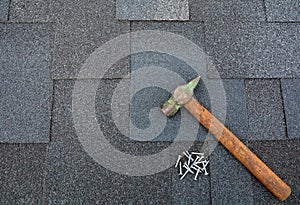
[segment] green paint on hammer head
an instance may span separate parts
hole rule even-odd
[[[192,91],[194,90],[199,82],[200,78],[200,76],[197,77],[189,82],[187,84],[188,88]]]
[[[193,92],[198,83],[200,79],[200,76],[197,77],[186,84],[184,85],[178,86],[173,92],[171,97],[168,101],[164,103],[161,110],[164,113],[169,117],[175,115],[182,105],[183,105],[189,101],[193,95]]]

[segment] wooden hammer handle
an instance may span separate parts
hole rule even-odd
[[[291,193],[291,188],[282,180],[262,161],[247,147],[230,131],[216,118],[204,107],[195,99],[191,97],[191,100],[183,106],[203,125],[203,126],[209,130],[211,134],[215,136],[218,140],[221,143],[247,168],[265,187],[281,201],[285,200]]]

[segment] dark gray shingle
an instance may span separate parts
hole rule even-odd
[[[300,75],[299,68],[299,52],[298,45],[300,41],[299,36],[300,29],[299,24],[277,23],[233,23],[217,21],[206,23],[206,50],[212,61],[214,66],[210,66],[208,70],[208,76],[214,79],[217,70],[222,78],[271,78],[296,77]]]
[[[297,0],[292,0],[288,1],[284,0],[267,0],[265,1],[266,7],[266,11],[267,19],[268,21],[285,22],[291,22],[300,21],[300,2]]]
[[[288,136],[290,138],[299,138],[300,136],[299,131],[300,133],[300,122],[299,124],[300,118],[300,79],[282,79],[281,81],[283,100],[284,98],[284,107],[286,120]]]
[[[249,121],[249,139],[271,140],[272,139],[286,139],[285,126],[283,107],[282,102],[282,98],[280,90],[280,82],[277,80],[273,80],[262,79],[258,80],[246,80],[245,83],[247,101],[247,105]]]
[[[226,94],[226,107],[227,105],[226,121],[225,125],[239,138],[242,139],[246,139],[248,134],[248,118],[246,104],[246,100],[244,84],[244,80],[232,79],[224,79],[223,82]]]
[[[54,46],[53,57],[52,76],[53,79],[72,79],[76,78],[85,61],[95,50],[108,41],[116,37],[129,31],[129,23],[125,22],[115,21],[115,1],[68,1],[58,2],[50,0],[44,1],[35,0],[37,1],[13,1],[12,4],[11,19],[14,21],[21,21],[46,22],[51,21],[56,23]],[[128,59],[119,59],[120,61],[108,71],[103,78],[115,78],[122,77],[128,73],[129,69],[128,65],[129,61]],[[115,47],[110,49],[112,49],[108,55],[113,55]],[[88,75],[96,78],[91,71]]]
[[[76,78],[85,61],[86,61],[95,50],[101,47],[101,45],[114,38],[129,31],[129,23],[112,20],[98,20],[102,17],[93,14],[91,18],[85,15],[82,19],[77,16],[72,16],[64,19],[62,23],[57,24],[56,29],[56,33],[53,65],[52,78],[57,79],[72,79]],[[105,78],[113,78],[122,77],[127,74],[129,70],[128,63],[128,59],[120,60],[120,62],[115,62],[118,66],[114,67],[110,73]],[[114,49],[120,49],[112,47],[110,51],[106,50],[108,56],[114,54]],[[89,73],[90,78],[100,78],[92,75],[94,73]],[[106,73],[100,73],[104,75]]]
[[[0,71],[0,77],[1,81],[0,92],[1,99],[0,104],[1,117],[0,118],[0,142],[48,142],[49,140],[52,93],[52,81],[50,75],[51,55],[52,25],[48,24],[3,24],[0,25],[1,33],[0,46],[1,44]]]
[[[146,139],[150,138],[155,132],[154,140],[159,141],[171,141],[178,135],[178,131],[180,127],[180,122],[183,112],[192,127],[196,127],[196,133],[198,124],[187,112],[186,110],[182,110],[174,117],[168,120],[158,109],[170,96],[169,91],[176,88],[179,84],[179,82],[172,78],[169,85],[174,85],[174,87],[170,87],[171,90],[166,90],[159,86],[159,85],[163,84],[161,77],[166,77],[168,83],[171,78],[163,74],[159,74],[158,72],[151,72],[151,74],[143,76],[153,81],[146,83],[152,85],[151,86],[141,90],[135,94],[131,100],[131,105],[130,109],[131,119],[133,123],[131,127],[131,132],[132,136],[140,136]],[[167,53],[154,52],[146,52],[135,54],[131,56],[131,68],[132,72],[138,72],[141,68],[153,66],[164,68],[169,72],[173,72],[181,76],[186,81],[190,80],[198,75],[196,71],[186,62]],[[170,32],[183,36],[192,41],[201,48],[204,49],[204,41],[203,24],[200,22],[133,22],[131,28],[133,32],[141,30],[156,30]],[[143,78],[132,74],[130,83],[132,88],[137,85],[144,84]],[[144,44],[139,44],[138,38],[131,38],[131,48],[138,48],[143,51]],[[140,134],[141,132],[134,129],[134,126],[140,129],[144,129],[148,127],[152,130],[150,134]],[[156,106],[158,112],[153,112],[154,119],[151,125],[150,123],[149,116],[149,111]],[[196,92],[196,97],[200,94],[198,88]],[[201,134],[205,135],[205,130],[202,129]],[[198,136],[191,136],[188,137],[194,139]],[[162,84],[156,82],[159,78],[161,83]],[[179,48],[184,51],[186,48]],[[203,62],[204,66],[207,62]],[[164,122],[166,124],[163,128]]]
[[[9,4],[9,0],[1,0],[0,3],[0,21],[4,21],[8,20]]]
[[[210,157],[211,188],[212,204],[241,204],[247,202],[247,204],[253,204],[252,184],[250,172],[228,151],[220,144],[216,148]]]
[[[147,204],[169,204],[171,199],[170,186],[170,174],[169,170],[149,176],[139,177],[132,177],[119,174],[104,168],[95,161],[89,155],[84,149],[77,137],[72,118],[72,92],[74,81],[56,81],[55,88],[55,97],[53,117],[53,128],[52,126],[53,135],[52,140],[48,147],[46,166],[46,186],[45,193],[46,203],[50,203],[59,204],[63,203],[82,204],[115,204],[142,203],[147,202]],[[154,152],[168,145],[163,143],[149,144],[132,143],[124,140],[113,142],[118,147],[122,147],[128,153],[139,155],[144,155],[150,152]],[[117,138],[122,139],[122,135],[115,129],[111,125],[109,118],[98,114],[100,126],[106,138]],[[145,162],[145,166],[149,165]],[[111,163],[114,163],[113,158]]]
[[[11,2],[11,9],[10,14],[11,20],[16,21],[34,22],[57,21],[61,22],[69,18],[75,18],[79,20],[86,17],[93,18],[93,16],[97,16],[102,19],[111,19],[115,18],[115,0],[97,1],[90,0],[86,1],[78,1],[68,0],[64,1],[46,0],[35,0],[27,1],[19,0],[15,0]]]
[[[191,20],[210,21],[220,20],[230,22],[232,21],[237,22],[261,21],[265,20],[263,9],[263,1],[261,0],[248,1],[244,0],[230,0],[224,1],[212,0],[208,1],[204,0],[189,0],[190,10],[190,16]]]
[[[149,1],[145,0],[135,0],[131,1],[121,0],[116,0],[116,15],[117,19],[128,20],[189,20],[189,8],[187,0],[170,0],[172,1],[160,0]]]
[[[44,180],[44,172],[45,170],[44,163],[46,156],[46,144],[1,144],[0,147],[0,189],[0,204],[31,204],[42,205],[43,190]]]

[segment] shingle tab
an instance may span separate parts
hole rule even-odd
[[[299,168],[300,161],[299,157],[300,155],[300,151],[299,147],[300,143],[299,139],[295,139],[293,140],[287,140],[265,141],[257,141],[249,142],[249,146],[257,155],[260,158],[286,183],[291,187],[292,192],[290,196],[283,202],[281,202],[275,197],[256,179],[252,176],[253,190],[253,194],[254,204],[284,204],[295,204],[299,203],[300,199],[300,187],[299,180],[300,166]]]
[[[266,11],[267,19],[268,21],[285,22],[291,22],[300,21],[300,2],[297,0],[292,0],[288,1],[284,0],[267,0],[265,1],[266,7]]]
[[[46,166],[45,199],[46,204],[59,204],[63,203],[80,204],[142,204],[146,202],[149,204],[171,204],[170,179],[170,174],[169,170],[149,176],[139,177],[132,177],[119,174],[104,168],[93,160],[84,149],[77,136],[74,127],[72,116],[72,93],[74,81],[56,81],[55,86],[55,97],[53,117],[53,137],[51,142],[48,147]],[[159,142],[154,144],[140,143],[130,143],[125,141],[115,141],[113,145],[117,147],[123,147],[123,151],[131,154],[140,155],[144,155],[148,153],[154,152],[169,145]],[[117,137],[122,140],[122,135],[113,127],[113,123],[105,115],[97,114],[99,121],[100,127],[107,139],[112,138],[116,139]],[[151,163],[145,162],[145,166],[151,165]],[[111,163],[114,163],[113,158]]]
[[[0,77],[1,81],[0,91],[1,95],[0,110],[1,114],[0,121],[0,142],[48,142],[49,140],[52,93],[52,81],[50,77],[51,52],[52,28],[50,24],[35,25],[31,24],[0,24],[1,33],[1,37],[0,41],[1,49]]]
[[[61,23],[56,26],[56,33],[53,65],[52,78],[57,79],[72,79],[76,78],[84,63],[96,49],[100,48],[106,42],[116,37],[129,31],[129,22],[121,22],[113,20],[103,20],[99,21],[100,17],[93,14],[92,18],[85,17],[77,19],[77,16],[67,18]],[[119,59],[119,62],[115,62],[116,66],[111,69],[107,73],[103,73],[103,78],[120,78],[129,73],[129,66],[128,68],[129,59],[124,59]],[[111,47],[111,51],[107,50],[107,55],[113,55],[116,48]],[[93,76],[93,73],[89,73],[88,76]],[[128,47],[128,54],[129,52],[129,45]]]
[[[211,21],[220,20],[230,22],[234,21],[237,22],[261,21],[265,21],[265,17],[263,9],[263,1],[261,0],[245,1],[247,0],[228,0],[224,1],[214,0],[206,1],[208,0],[189,0],[190,10],[190,20]]]
[[[15,21],[22,21],[45,22],[52,21],[56,22],[55,36],[53,54],[52,79],[75,79],[80,70],[87,59],[95,50],[108,41],[122,34],[129,32],[129,22],[121,22],[114,19],[115,1],[64,1],[60,2],[49,0],[45,1],[12,1],[11,19]],[[103,73],[103,78],[120,78],[129,73],[129,58],[119,59],[112,68],[107,68],[107,73]],[[115,47],[110,49],[113,51],[107,51],[108,55],[113,55]],[[86,78],[93,78],[93,73],[88,73]],[[129,54],[129,46],[128,51]]]
[[[300,79],[281,79],[282,93],[284,101],[284,107],[285,115],[287,126],[288,137],[291,138],[300,138],[300,123],[299,125],[300,119]]]
[[[44,163],[46,156],[46,144],[0,144],[0,179],[0,204],[31,204],[42,205],[43,190],[44,180],[44,169],[45,171]]]
[[[160,76],[166,76],[158,71],[144,76],[147,77],[148,85],[153,85],[145,88],[136,93],[131,93],[133,96],[130,109],[131,119],[134,123],[131,127],[131,134],[135,139],[135,136],[143,137],[143,140],[150,138],[150,135],[155,135],[153,140],[160,141],[172,141],[178,134],[179,129],[181,125],[181,116],[187,116],[188,124],[197,129],[198,122],[189,115],[186,110],[182,109],[175,117],[168,119],[163,115],[158,108],[169,98],[170,94],[168,91],[160,87],[159,84],[163,84],[165,82],[157,82]],[[144,52],[131,55],[131,67],[132,73],[136,72],[145,67],[149,67],[153,66],[163,68],[168,70],[168,72],[173,72],[181,76],[186,81],[190,80],[199,74],[194,69],[182,60],[166,53],[154,52]],[[131,28],[133,32],[141,30],[156,30],[170,32],[183,36],[192,41],[201,48],[203,49],[204,43],[203,24],[200,22],[133,22]],[[137,85],[143,84],[143,77],[132,74],[131,79],[131,87],[137,87]],[[137,42],[140,39],[132,38],[131,43],[131,48],[140,48],[142,51],[144,45]],[[142,135],[140,131],[135,131],[134,126],[140,129],[144,129],[149,127],[150,133]],[[149,111],[156,106],[156,111],[152,113],[154,118],[153,122],[150,122],[149,117]],[[176,85],[175,79],[172,79],[172,82],[168,83],[175,86],[169,89],[175,89],[175,87],[179,85],[178,81]],[[196,96],[201,96],[198,90],[195,91]],[[188,137],[194,139],[198,136],[192,136],[192,134]],[[205,135],[205,131],[203,128],[201,134]],[[183,47],[182,50],[186,50]],[[206,94],[201,94],[207,96]]]
[[[16,21],[23,22],[21,21],[30,22],[39,22],[52,21],[61,22],[69,18],[75,18],[78,20],[86,17],[91,18],[97,17],[102,19],[108,19],[112,20],[115,16],[115,0],[97,1],[90,0],[86,1],[79,1],[67,0],[63,1],[47,0],[35,0],[27,1],[19,0],[15,0],[11,2],[11,7],[10,14],[11,20]],[[72,22],[75,23],[76,21]]]
[[[210,66],[208,70],[208,76],[214,79],[217,70],[222,78],[271,78],[296,77],[300,75],[299,68],[300,55],[297,46],[300,41],[299,35],[300,29],[298,22],[294,24],[282,23],[231,23],[219,21],[206,23],[206,50],[212,61],[214,66]]]
[[[212,204],[242,204],[246,202],[249,204],[253,204],[252,184],[250,172],[228,151],[221,145],[218,145],[210,157],[210,162],[211,184],[211,190]]]
[[[8,20],[9,4],[9,0],[0,0],[0,21],[6,21]]]
[[[248,118],[246,104],[246,98],[244,84],[244,80],[232,79],[224,79],[223,82],[226,94],[227,107],[226,120],[225,124],[238,138],[242,139],[246,139],[248,136]]]
[[[187,0],[155,0],[151,1],[143,0],[134,0],[130,1],[122,0],[116,0],[116,15],[117,19],[130,20],[189,20],[189,8]]]
[[[286,139],[285,126],[284,115],[283,111],[282,98],[280,90],[280,84],[279,80],[272,80],[263,79],[259,80],[246,80],[245,83],[247,102],[248,113],[249,121],[249,139],[271,140],[272,139]]]

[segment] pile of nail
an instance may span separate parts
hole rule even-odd
[[[175,168],[178,168],[180,177],[180,181],[181,180],[189,173],[196,176],[194,176],[194,180],[198,180],[198,175],[201,174],[208,175],[206,168],[209,162],[209,160],[204,157],[204,153],[192,152],[186,151],[181,154],[183,155],[179,155],[177,161],[175,165]]]

